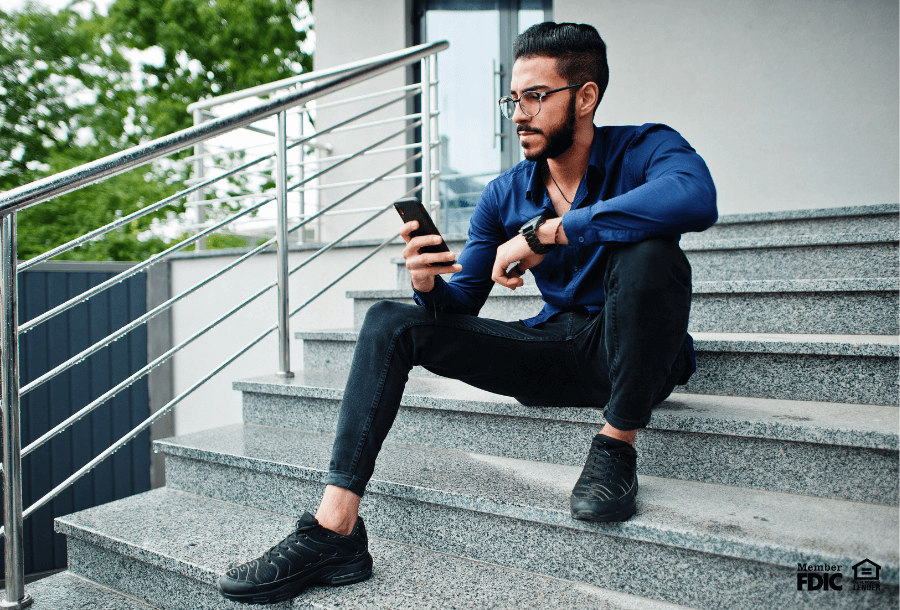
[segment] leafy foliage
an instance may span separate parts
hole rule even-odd
[[[85,17],[70,8],[54,14],[33,3],[20,12],[0,14],[0,190],[7,190],[190,126],[192,121],[185,108],[191,101],[280,79],[312,68],[312,57],[299,49],[308,34],[297,16],[299,6],[307,0],[115,0],[105,17],[94,10]],[[19,258],[30,258],[186,188],[183,164],[163,160],[19,212]],[[146,216],[60,257],[86,260],[141,260],[168,247],[164,240],[150,235],[153,221],[184,213],[183,201]],[[151,48],[162,61],[140,61],[135,72],[129,57]],[[233,247],[234,239],[220,239],[224,247]]]

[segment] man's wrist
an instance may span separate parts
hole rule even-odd
[[[542,244],[551,245],[563,245],[568,243],[562,225],[562,217],[550,219],[540,226],[535,233]]]

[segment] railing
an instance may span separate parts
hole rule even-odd
[[[419,46],[331,69],[299,76],[190,105],[196,126],[0,194],[0,393],[3,442],[2,455],[4,514],[6,588],[2,608],[25,608],[34,601],[24,588],[23,520],[146,429],[195,390],[273,332],[278,332],[278,375],[291,377],[289,319],[397,238],[398,234],[391,235],[354,265],[292,310],[288,298],[288,278],[391,208],[391,202],[374,208],[334,209],[378,182],[394,179],[419,181],[406,195],[422,191],[422,199],[437,209],[438,152],[436,54],[449,46],[446,41]],[[21,459],[60,433],[271,289],[277,288],[277,321],[33,504],[23,508]],[[19,389],[18,336],[195,243],[200,248],[205,237],[273,202],[276,208],[274,235],[215,273],[173,297]],[[20,397],[79,363],[215,279],[275,244],[276,251],[276,279],[121,382],[22,449],[20,433]],[[189,197],[198,211],[221,200],[240,204],[241,210],[222,220],[208,221],[197,212],[197,233],[19,327],[17,312],[17,273],[85,243],[145,215]],[[194,174],[185,190],[18,265],[16,254],[16,212],[181,151],[194,146]],[[421,61],[422,84],[414,84],[317,106],[321,109],[344,103],[378,100],[376,104],[327,128],[288,138],[287,114],[300,114],[302,126],[312,126],[310,102],[375,76],[403,68]],[[324,217],[348,212],[369,214],[365,219],[291,269],[287,257],[289,235]],[[298,163],[288,165],[288,151],[295,150],[331,151],[329,145],[320,141],[325,134],[364,128],[398,122],[403,127],[351,153],[309,160],[302,153]],[[320,177],[362,155],[413,152],[400,163],[374,177],[328,185],[315,184]],[[264,152],[249,160],[234,159],[256,147],[226,147],[217,151],[206,150],[211,140],[242,129],[273,138],[274,152]],[[352,192],[310,213],[301,198],[296,224],[289,226],[288,197],[291,193],[308,193],[334,186],[358,186]],[[210,197],[205,190],[237,176],[266,177],[271,173],[275,183],[274,192],[225,193],[225,197]],[[410,100],[419,95],[422,112],[360,124],[356,122],[375,112]],[[276,93],[281,95],[220,118],[209,110],[231,102]],[[236,164],[215,170],[205,162],[220,154]],[[407,136],[408,145],[382,146],[398,136]],[[261,127],[258,122],[273,116],[277,122],[274,130]],[[421,159],[421,171],[396,174]],[[422,136],[416,141],[412,135],[417,128]],[[307,166],[318,166],[308,175]]]

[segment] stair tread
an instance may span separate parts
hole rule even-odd
[[[895,450],[899,445],[900,412],[896,407],[869,405],[689,394],[674,394],[655,408],[650,428],[775,439],[790,441]],[[599,409],[581,408],[527,407],[512,398],[478,389],[457,380],[442,378],[410,377],[401,404],[408,407],[458,411],[547,420],[603,424],[604,420]],[[342,398],[348,375],[346,371],[323,371],[301,370],[292,378],[265,376],[233,382],[234,389],[249,392],[338,400]]]
[[[232,565],[258,556],[292,530],[296,518],[262,511],[173,490],[162,488],[57,519],[57,529],[67,535],[200,581],[212,588],[218,576]],[[370,535],[370,549],[375,560],[373,578],[367,581],[343,587],[310,587],[291,603],[293,608],[322,608],[340,604],[341,608],[484,608],[574,608],[592,607],[616,609],[676,609],[682,607],[486,563],[377,538]],[[223,600],[222,606],[233,607]]]
[[[693,294],[733,294],[808,293],[882,292],[895,291],[900,287],[900,278],[828,278],[822,279],[733,280],[705,281],[693,281]],[[412,298],[412,289],[402,289],[354,290],[345,292],[348,298],[359,299],[383,299]],[[498,286],[490,293],[489,298],[505,298],[540,297],[541,293],[536,286],[525,286],[512,291]]]
[[[61,572],[27,585],[24,590],[33,597],[34,602],[29,608],[33,610],[80,610],[87,608],[94,610],[155,610],[154,607],[68,572]]]
[[[612,524],[587,523],[571,520],[568,507],[570,491],[581,471],[576,467],[405,445],[385,443],[366,496],[384,494],[558,526],[790,567],[801,561],[850,565],[866,557],[882,565],[883,582],[898,582],[898,508],[638,475],[641,487],[637,514],[628,522]],[[157,442],[156,446],[165,453],[320,482],[327,470],[332,444],[332,435],[239,424]]]
[[[767,353],[893,357],[900,356],[900,338],[896,335],[838,335],[816,334],[758,333],[691,332],[696,351],[718,351],[756,353]],[[359,327],[295,332],[295,338],[305,340],[348,342],[354,342],[358,339]]]
[[[900,210],[900,203],[886,203],[871,205],[845,206],[830,208],[803,208],[799,209],[749,213],[731,214],[726,214],[719,217],[717,224],[734,224],[738,223],[827,218],[836,218],[852,216],[869,216],[889,214],[897,214]]]
[[[734,237],[723,238],[715,235],[693,234],[685,234],[680,244],[683,251],[688,252],[719,250],[765,249],[807,247],[896,243],[900,238],[900,232],[892,231],[888,232],[842,233],[824,233],[810,234]]]

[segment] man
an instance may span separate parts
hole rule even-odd
[[[586,463],[570,498],[574,519],[621,522],[634,514],[637,489],[635,434],[649,423],[652,407],[665,399],[677,384],[685,383],[695,368],[691,340],[687,332],[691,293],[691,268],[677,243],[683,232],[705,230],[717,220],[714,185],[704,162],[680,135],[664,125],[595,128],[592,120],[609,81],[605,45],[595,29],[588,25],[543,23],[526,30],[515,42],[510,96],[499,101],[505,115],[515,122],[526,160],[488,184],[473,215],[468,240],[456,265],[435,267],[433,263],[454,261],[455,253],[418,253],[423,246],[440,243],[438,236],[409,237],[417,223],[403,225],[404,253],[418,306],[381,302],[370,309],[361,330],[340,413],[325,493],[315,517],[306,512],[294,532],[259,559],[231,569],[219,580],[220,591],[231,600],[260,603],[290,598],[312,583],[345,584],[369,578],[372,564],[358,507],[383,442],[395,418],[410,369],[416,365],[486,390],[515,397],[525,405],[605,408],[606,423],[591,443]],[[530,269],[546,303],[540,313],[527,321],[501,322],[476,317],[494,282],[513,290],[523,285],[521,274]],[[439,276],[455,272],[449,283]]]

